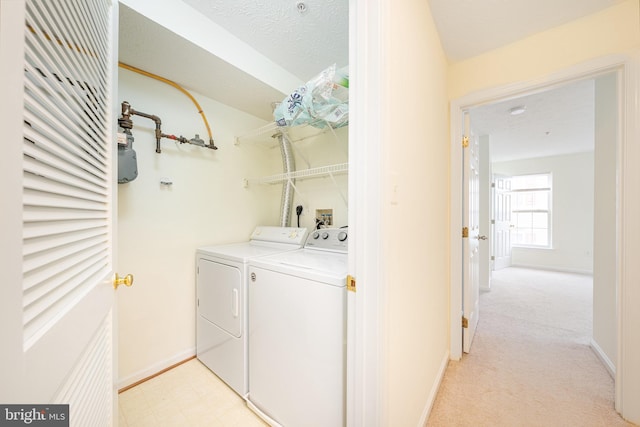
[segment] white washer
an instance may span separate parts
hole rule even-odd
[[[272,426],[296,427],[300,426],[339,427],[345,425],[346,327],[347,228],[341,229],[323,229],[310,233],[304,249],[253,259],[249,263],[249,314],[251,321],[249,325],[249,387],[248,406]]]
[[[197,357],[201,361],[242,397],[246,397],[248,390],[248,370],[247,335],[248,313],[247,301],[248,261],[253,258],[289,251],[301,248],[307,235],[307,230],[303,228],[261,226],[256,228],[247,242],[203,247],[196,249],[196,283],[197,305],[196,338]]]

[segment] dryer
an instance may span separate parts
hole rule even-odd
[[[248,373],[247,332],[248,316],[247,297],[248,263],[250,259],[298,249],[303,246],[308,231],[304,228],[259,226],[255,229],[249,241],[229,244],[201,247],[196,250],[196,286],[197,308],[196,331],[196,351],[198,359],[242,397],[246,397],[248,390]]]
[[[254,259],[249,262],[249,314],[251,321],[249,327],[249,387],[248,406],[272,426],[294,427],[299,426],[340,427],[345,425],[346,389],[346,309],[347,305],[346,284],[348,264],[347,245],[348,229],[319,229],[310,234],[303,249]]]

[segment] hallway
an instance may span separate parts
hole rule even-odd
[[[480,320],[470,354],[465,354],[460,362],[450,361],[427,426],[626,426],[634,425],[623,421],[613,408],[614,382],[604,366],[589,346],[592,328],[592,276],[518,268],[507,268],[493,273],[492,290],[480,294]]]

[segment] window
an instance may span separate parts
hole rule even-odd
[[[514,227],[511,234],[512,246],[541,247],[551,248],[551,197],[552,185],[551,174],[537,174],[535,175],[527,175],[515,176],[511,178],[512,199],[512,223]]]

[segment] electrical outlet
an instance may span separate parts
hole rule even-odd
[[[322,222],[322,224],[326,227],[332,226],[333,224],[333,210],[331,209],[316,209],[316,219]]]

